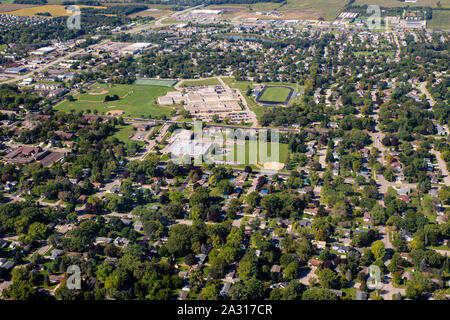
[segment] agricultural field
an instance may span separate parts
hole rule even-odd
[[[433,10],[433,15],[432,20],[427,23],[427,28],[438,29],[446,29],[446,30],[450,29],[450,11],[442,10]]]
[[[273,102],[281,102],[279,103],[285,102],[288,98],[292,90],[291,88],[285,87],[266,87],[263,92],[261,96],[259,98],[260,101]]]
[[[134,13],[130,15],[129,16],[133,18],[136,17],[152,17],[156,19],[166,16],[168,16],[174,13],[174,11],[172,11],[170,6],[158,5],[150,5],[149,9]]]
[[[28,7],[24,7],[12,10],[6,11],[0,5],[0,10],[1,10],[0,14],[4,14],[7,13],[12,15],[21,16],[31,16],[29,17],[35,16],[39,13],[43,13],[48,12],[54,17],[64,16],[68,16],[72,13],[66,11],[67,6],[63,5],[51,5],[33,6],[25,5]],[[95,6],[77,5],[81,8],[89,8],[104,9],[107,7],[101,6]]]
[[[85,113],[93,112],[97,109],[97,113],[103,115],[108,113],[115,114],[122,114],[127,117],[154,117],[169,116],[173,108],[164,106],[164,107],[157,105],[156,100],[159,96],[163,96],[169,91],[173,91],[174,89],[162,86],[138,85],[115,85],[111,87],[103,85],[96,85],[94,89],[86,93],[75,95],[75,101],[71,101],[65,100],[54,108],[60,110],[67,112],[74,110],[77,112],[81,111]],[[107,95],[110,96],[117,95],[119,100],[103,102]]]
[[[216,10],[223,10],[224,12],[221,16],[222,21],[223,20],[230,20],[238,17],[242,15],[249,14],[250,12],[249,7],[241,4],[237,5],[232,4],[229,4],[225,5],[212,5],[207,7],[207,9]]]
[[[319,0],[315,1],[301,0],[287,0],[286,2],[278,3],[258,3],[245,6],[251,11],[263,12],[266,11],[276,11],[283,14],[282,19],[303,19],[310,20],[322,18],[326,20],[332,20],[341,12],[347,1],[339,0]],[[255,17],[255,15],[249,15],[249,17]]]
[[[203,86],[218,85],[220,84],[219,80],[215,78],[210,78],[212,79],[194,80],[184,81],[181,83],[181,87],[188,87]]]
[[[375,1],[371,0],[355,0],[354,5],[377,5],[381,7],[407,7],[405,6],[414,7],[429,7],[436,8],[438,0],[420,0],[416,3],[411,3],[401,2],[397,0],[379,0]],[[440,0],[441,6],[445,8],[450,8],[450,0]]]
[[[14,4],[13,2],[3,1],[5,2],[0,2],[0,14],[15,11],[21,9],[35,7],[39,6],[38,5],[26,4]]]

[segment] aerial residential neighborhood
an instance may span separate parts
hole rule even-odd
[[[366,0],[206,1],[109,1],[1,0],[0,9],[0,300],[163,300],[186,301],[211,300],[450,300],[450,155],[449,0],[371,1]]]

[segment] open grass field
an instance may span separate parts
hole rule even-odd
[[[9,14],[19,16],[31,16],[29,17],[35,16],[39,13],[43,13],[48,12],[54,17],[64,16],[68,16],[72,13],[66,11],[67,6],[63,5],[44,5],[38,6],[26,7],[11,11],[0,11],[0,14],[8,13]],[[102,6],[95,6],[77,5],[81,8],[85,8],[89,7],[93,8],[102,9],[107,8]],[[0,10],[2,10],[1,6]]]
[[[0,1],[1,4],[13,4],[14,2],[14,0],[4,0]]]
[[[450,11],[444,10],[433,10],[433,13],[432,20],[427,23],[427,28],[449,30],[450,28]]]
[[[172,11],[170,6],[158,5],[151,5],[150,4],[149,9],[134,13],[128,16],[133,18],[136,17],[152,17],[156,19],[166,16],[168,16],[174,13],[174,11]]]
[[[252,159],[254,158],[250,159],[250,151],[253,155],[255,152],[254,147],[250,148],[250,143],[246,140],[245,145],[241,145],[235,144],[226,148],[231,152],[225,156],[214,156],[214,159],[220,160],[237,161],[241,160],[238,155],[241,154],[243,149],[245,150],[245,158],[244,163],[237,165],[232,166],[234,167],[243,168],[248,165],[254,169],[261,169],[265,163],[270,162],[278,162],[284,164],[287,159],[288,154],[288,144],[278,143],[278,155],[272,157],[272,148],[270,143],[268,143],[267,150],[267,156],[264,158],[260,158],[259,152],[260,145],[258,141],[256,148],[257,150],[256,163],[253,163]]]
[[[219,80],[215,78],[210,78],[212,79],[194,80],[183,81],[180,87],[188,87],[203,86],[218,85],[220,84]]]
[[[173,109],[172,107],[160,106],[156,104],[156,100],[159,96],[163,96],[169,91],[175,91],[172,88],[160,86],[138,85],[115,85],[111,87],[103,85],[97,85],[94,89],[86,93],[74,96],[77,101],[64,101],[56,106],[55,109],[67,112],[74,110],[77,112],[81,111],[85,113],[89,110],[92,112],[97,109],[98,114],[105,114],[108,112],[120,110],[124,112],[123,116],[130,117],[159,117],[164,115],[168,116]],[[106,95],[113,96],[114,94],[118,95],[120,99],[115,101],[103,102]],[[105,91],[108,93],[99,94]]]
[[[153,79],[137,79],[135,82],[135,84],[142,85],[147,85],[160,86],[171,87],[177,83],[177,81],[175,80],[171,80]]]
[[[120,141],[125,143],[126,144],[130,144],[128,143],[134,142],[142,146],[146,144],[142,141],[133,140],[129,139],[136,133],[135,129],[133,125],[125,125],[121,126],[116,126],[117,131],[116,131],[112,137],[116,138]]]
[[[263,93],[260,98],[261,101],[280,102],[285,102],[289,95],[291,91],[290,88],[282,87],[266,87]]]

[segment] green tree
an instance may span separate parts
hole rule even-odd
[[[383,241],[379,240],[375,241],[374,241],[371,247],[371,250],[376,260],[381,260],[385,257],[386,253],[385,245]]]

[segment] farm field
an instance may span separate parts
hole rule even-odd
[[[251,10],[260,12],[265,11],[276,11],[282,13],[283,15],[282,19],[303,19],[310,20],[317,19],[322,17],[326,20],[332,20],[341,12],[347,1],[339,0],[319,0],[315,1],[301,0],[287,0],[286,2],[278,3],[259,3],[248,5]],[[253,17],[255,15],[249,15]]]
[[[44,5],[40,6],[24,7],[11,11],[3,11],[0,5],[0,10],[2,10],[0,14],[4,14],[6,13],[18,16],[28,16],[32,17],[37,15],[37,13],[42,13],[46,12],[50,13],[53,17],[66,16],[71,15],[66,10],[67,6],[63,5]],[[104,9],[107,7],[101,6],[95,6],[77,5],[81,8],[89,8]]]
[[[15,11],[21,9],[35,7],[39,6],[38,5],[26,4],[14,4],[13,2],[5,1],[4,2],[0,2],[0,14]]]
[[[98,113],[102,115],[113,111],[118,112],[123,111],[123,115],[129,117],[155,117],[168,116],[173,109],[172,107],[163,107],[156,104],[157,97],[165,95],[169,91],[175,90],[168,87],[144,85],[116,85],[109,87],[102,85],[97,85],[94,89],[86,93],[74,96],[77,101],[64,101],[55,107],[56,110],[61,110],[67,112],[74,110],[77,112],[81,111],[85,113],[94,112],[96,109]],[[119,100],[103,102],[106,95],[112,96],[116,94],[119,98]]]
[[[219,80],[215,78],[210,78],[212,79],[197,80],[193,80],[183,81],[181,85],[181,87],[190,87],[201,86],[218,85],[220,84]]]
[[[433,15],[432,20],[427,23],[427,28],[440,29],[450,29],[450,11],[442,10],[433,10]]]
[[[291,91],[289,88],[283,87],[266,87],[266,88],[260,98],[260,101],[281,102],[285,102],[288,97]]]
[[[375,4],[381,7],[407,7],[405,6],[414,7],[420,6],[436,8],[438,0],[420,0],[416,3],[410,3],[402,2],[395,0],[379,0],[375,1],[371,0],[354,0],[356,1],[352,4],[355,5],[373,5]],[[447,8],[445,7],[450,7],[450,0],[441,0],[440,2],[442,6],[442,7]]]
[[[136,12],[130,15],[129,16],[133,18],[136,17],[152,17],[157,19],[166,16],[170,15],[174,13],[174,11],[170,10],[170,6],[156,5],[150,5],[149,9],[138,12]]]

